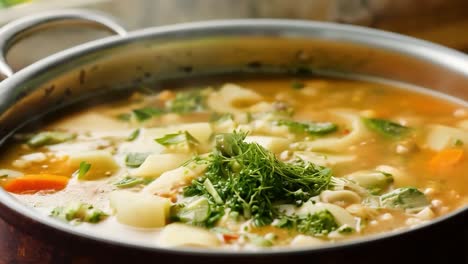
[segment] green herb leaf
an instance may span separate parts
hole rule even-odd
[[[138,129],[134,130],[127,138],[127,141],[132,141],[136,139],[139,135],[140,133],[140,129]]]
[[[130,113],[120,113],[122,114],[118,114],[116,117],[118,120],[123,121],[130,121],[130,120],[132,116]]]
[[[108,215],[102,211],[96,208],[89,204],[83,203],[71,203],[66,206],[62,207],[57,207],[52,210],[50,216],[66,221],[76,221],[80,222],[82,221],[92,223],[97,223],[106,218]]]
[[[254,234],[250,234],[248,237],[249,241],[256,246],[261,247],[269,247],[273,246],[273,242],[270,240],[265,238],[265,237],[258,235]]]
[[[145,108],[135,109],[132,111],[137,120],[141,122],[144,121],[145,121],[153,117],[161,116],[161,115],[165,114],[165,110],[157,108],[151,107],[143,107]]]
[[[193,201],[186,205],[184,204],[178,204],[174,205],[171,209],[171,214],[173,219],[179,221],[186,223],[189,223],[194,225],[203,226],[210,216],[210,205],[208,199],[202,197]]]
[[[27,142],[28,145],[35,148],[40,147],[47,145],[57,144],[60,143],[74,139],[76,136],[76,134],[69,133],[63,132],[41,132],[31,137]]]
[[[462,140],[458,139],[456,139],[454,143],[455,146],[463,146],[464,144],[464,142]]]
[[[279,125],[283,125],[288,127],[291,132],[296,133],[307,133],[313,135],[323,135],[331,133],[336,131],[338,127],[337,126],[336,124],[329,122],[299,122],[287,120],[280,120],[276,122]]]
[[[291,87],[296,90],[299,90],[305,87],[305,84],[302,82],[295,80],[297,81],[293,81],[291,84]]]
[[[327,210],[322,210],[324,211],[317,212],[313,214],[309,214],[305,216],[296,216],[298,215],[288,216],[284,215],[280,217],[276,225],[277,227],[284,228],[293,229],[302,234],[318,236],[325,235],[337,229],[338,225],[333,215]]]
[[[199,143],[197,139],[192,136],[189,132],[185,131],[180,131],[182,132],[171,134],[167,134],[164,136],[160,138],[155,139],[156,142],[166,147],[173,147],[177,148],[178,147],[183,148],[192,149],[198,145]]]
[[[204,182],[204,186],[208,193],[213,197],[214,201],[218,204],[223,204],[223,202],[222,198],[221,198],[211,182],[209,178],[207,178]]]
[[[399,138],[409,133],[410,129],[409,127],[403,126],[401,125],[388,120],[383,119],[371,118],[363,118],[363,121],[366,126],[370,129],[381,134],[382,135],[392,138]]]
[[[429,203],[426,197],[422,192],[415,188],[411,187],[405,187],[403,188],[399,188],[381,196],[380,199],[380,203],[382,207],[391,208],[409,209],[414,210],[418,210],[423,208],[429,205]]]
[[[125,159],[126,166],[137,168],[135,167],[140,167],[146,159],[150,154],[151,153],[128,153]]]
[[[116,187],[121,188],[128,188],[133,187],[139,184],[143,184],[144,183],[144,179],[140,178],[130,177],[131,176],[127,176],[115,183],[114,184]]]
[[[90,169],[91,168],[91,164],[86,162],[87,161],[82,161],[79,166],[79,169],[73,174],[76,174],[78,179],[83,179],[86,174]]]
[[[184,91],[178,92],[173,100],[168,101],[166,107],[168,111],[176,113],[183,114],[202,111],[206,109],[205,103],[206,97],[202,90],[193,90],[189,91]]]
[[[221,122],[229,120],[233,120],[234,118],[232,114],[228,113],[213,113],[210,118],[210,122]]]

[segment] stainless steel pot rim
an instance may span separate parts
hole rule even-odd
[[[391,50],[433,61],[462,74],[468,76],[468,57],[464,54],[442,46],[425,41],[392,33],[355,26],[318,22],[269,19],[244,19],[240,20],[227,20],[187,23],[135,31],[130,33],[126,36],[113,36],[90,42],[65,50],[41,60],[21,70],[0,83],[0,97],[24,81],[42,73],[49,68],[92,51],[142,40],[146,38],[167,37],[171,40],[197,37],[250,35],[273,36],[295,38],[306,38],[312,36],[320,36],[324,38],[358,43]],[[10,209],[37,222],[64,232],[81,237],[110,244],[132,248],[178,254],[195,254],[231,256],[256,256],[266,254],[283,254],[312,252],[316,253],[333,250],[348,248],[378,241],[421,230],[437,224],[468,210],[468,205],[449,214],[412,229],[407,229],[354,239],[349,241],[328,244],[317,248],[286,248],[256,251],[230,251],[215,249],[177,248],[166,248],[149,246],[115,240],[90,233],[78,231],[69,225],[38,213],[32,208],[27,207],[1,188],[0,193],[0,202]]]

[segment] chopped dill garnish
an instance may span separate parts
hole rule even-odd
[[[243,142],[247,134],[239,132],[234,133],[222,134],[217,135],[215,139],[216,144],[214,152],[207,159],[207,168],[205,174],[192,182],[192,185],[184,188],[184,196],[203,196],[209,199],[211,206],[220,206],[220,201],[224,203],[223,207],[231,212],[237,212],[246,219],[253,219],[255,226],[262,226],[270,224],[277,217],[277,213],[272,204],[278,201],[300,205],[327,188],[331,178],[331,170],[297,158],[293,163],[286,163],[278,160],[273,153],[255,143],[249,143]]]

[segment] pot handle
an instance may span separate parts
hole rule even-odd
[[[0,73],[7,77],[13,76],[14,71],[8,64],[6,60],[6,55],[10,47],[12,47],[18,40],[36,30],[49,26],[55,22],[68,21],[78,23],[82,23],[88,26],[99,27],[108,30],[121,36],[125,36],[128,32],[112,18],[100,12],[76,9],[69,9],[65,10],[59,10],[44,12],[18,19],[11,22],[0,28]]]

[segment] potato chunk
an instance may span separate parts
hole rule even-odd
[[[426,143],[429,148],[435,151],[438,151],[455,146],[459,142],[465,143],[463,146],[466,148],[468,141],[468,132],[462,129],[441,125],[432,125],[429,132],[427,136]]]
[[[148,156],[140,167],[131,172],[131,176],[142,177],[158,177],[163,173],[167,171],[175,169],[181,165],[189,159],[190,159],[190,155],[186,154],[153,154]]]
[[[119,167],[110,152],[106,151],[98,150],[93,151],[88,151],[78,152],[70,154],[68,161],[68,166],[78,169],[81,162],[85,162],[91,164],[90,170],[86,174],[85,173],[81,179],[86,180],[92,180],[108,176],[117,171]]]
[[[138,193],[127,191],[114,191],[109,195],[110,205],[115,211],[117,220],[121,223],[132,226],[146,228],[152,228],[164,226],[169,215],[170,203],[169,199],[145,193]]]
[[[180,246],[212,247],[219,246],[220,242],[216,235],[208,231],[201,228],[179,223],[174,223],[165,227],[161,233],[158,242],[159,240],[160,245],[169,247]]]
[[[161,176],[152,182],[142,190],[145,192],[152,194],[156,194],[166,196],[173,194],[180,187],[185,186],[191,182],[195,178],[202,174],[206,167],[206,165],[196,164],[192,164],[187,166],[176,168],[176,169],[164,172]]]

